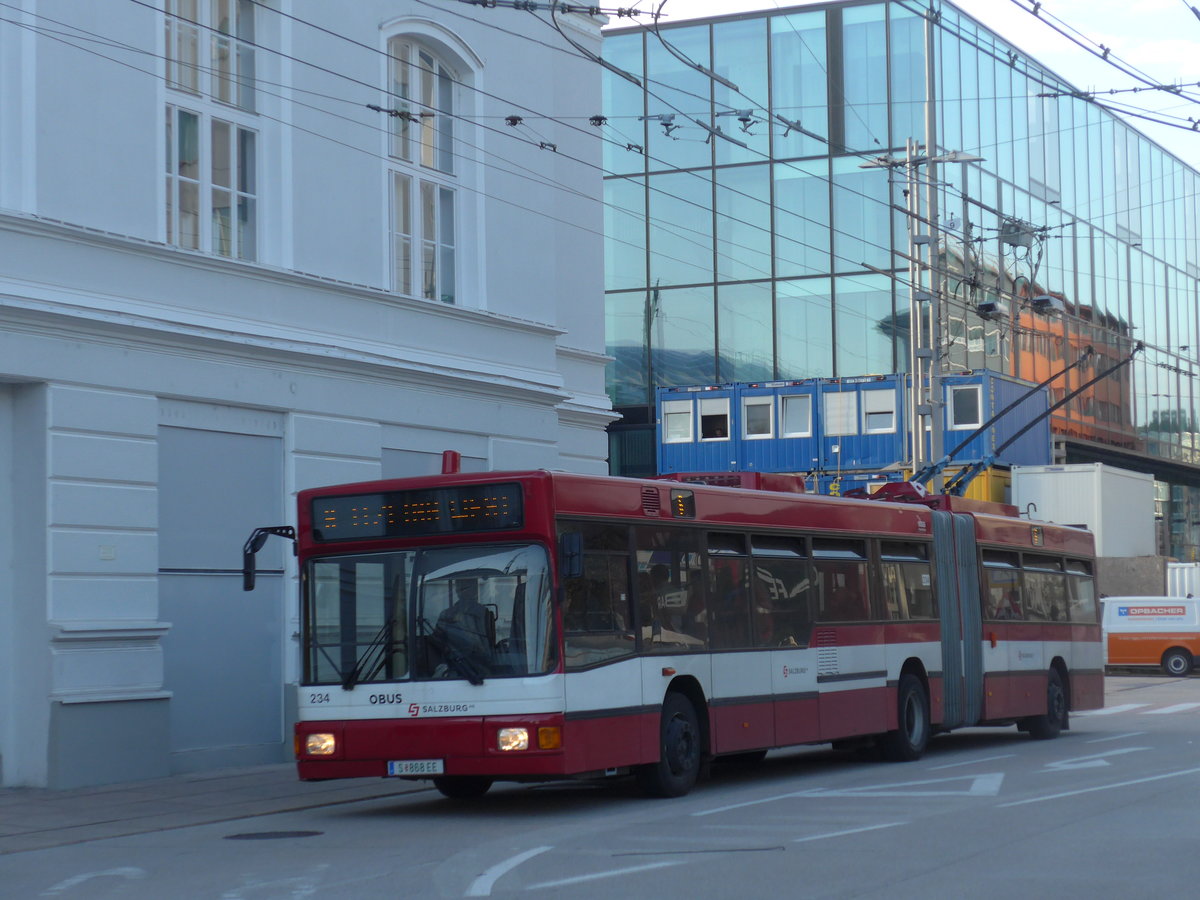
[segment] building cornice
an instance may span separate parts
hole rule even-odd
[[[478,393],[553,405],[570,397],[549,355],[545,369],[432,348],[411,340],[402,345],[360,336],[329,334],[280,323],[220,316],[194,307],[165,307],[152,299],[114,295],[9,277],[0,281],[0,314],[7,328],[61,339],[66,335],[127,346],[133,334],[142,346],[175,354],[223,358],[250,365],[299,366],[309,370],[356,375]],[[204,273],[229,274],[269,284],[274,290],[291,288],[328,293],[333,297],[389,306],[419,322],[432,318],[472,327],[493,341],[505,341],[505,337],[552,340],[563,333],[561,329],[483,311],[399,297],[383,291],[212,257],[26,216],[0,215],[0,230],[103,248],[144,258],[159,259]]]
[[[527,334],[561,335],[566,333],[559,327],[485,310],[406,297],[374,286],[343,281],[309,273],[187,250],[163,243],[7,210],[0,210],[0,232],[13,232],[69,241],[152,258],[201,271],[229,274],[278,286],[292,286],[327,292],[342,297],[368,300],[435,317],[482,322],[489,326]]]

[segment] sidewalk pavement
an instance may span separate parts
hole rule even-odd
[[[90,841],[256,817],[433,789],[428,783],[386,779],[354,779],[317,782],[300,782],[293,763],[208,771],[151,780],[58,791],[34,788],[0,789],[0,855],[49,848]]]

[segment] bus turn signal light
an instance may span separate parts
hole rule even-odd
[[[561,728],[557,726],[538,727],[538,747],[542,750],[552,750],[561,749],[562,745],[562,737]]]

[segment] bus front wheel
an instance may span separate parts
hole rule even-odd
[[[659,760],[639,767],[634,772],[640,788],[649,795],[660,797],[677,797],[688,793],[696,782],[701,768],[701,732],[695,708],[689,699],[680,693],[672,691],[664,699],[660,725]]]
[[[1047,695],[1047,711],[1045,715],[1031,717],[1024,723],[1032,738],[1039,740],[1046,740],[1056,738],[1066,724],[1068,713],[1068,703],[1061,677],[1056,669],[1051,669],[1048,674]]]
[[[489,778],[476,776],[448,776],[433,779],[434,787],[447,798],[456,799],[471,799],[483,796],[493,784],[493,780]]]
[[[929,702],[922,682],[914,674],[908,673],[901,676],[897,690],[898,712],[898,728],[885,734],[880,741],[880,748],[886,760],[899,762],[914,761],[920,758],[924,751],[930,734]]]

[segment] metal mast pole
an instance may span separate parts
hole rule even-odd
[[[926,16],[925,35],[925,73],[926,89],[925,112],[925,153],[928,159],[926,212],[929,224],[926,262],[929,268],[929,340],[928,407],[930,419],[930,459],[936,461],[942,459],[944,417],[941,382],[943,334],[941,303],[942,287],[938,261],[939,245],[938,149],[937,136],[935,46],[936,13],[931,4]],[[931,487],[933,493],[943,493],[944,478],[940,470],[934,476]]]

